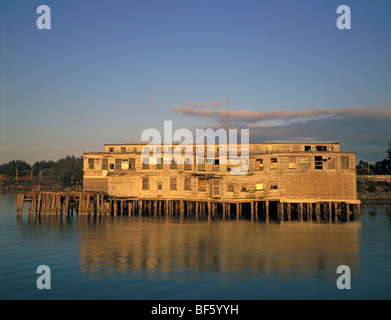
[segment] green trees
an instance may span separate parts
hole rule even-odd
[[[69,187],[73,185],[82,184],[83,178],[83,156],[78,157],[66,155],[66,157],[55,161],[50,160],[48,161],[37,161],[31,167],[27,162],[19,160],[13,160],[6,164],[0,165],[0,176],[8,178],[14,178],[16,174],[16,168],[18,171],[18,177],[30,177],[32,170],[34,179],[37,180],[41,177],[42,181],[51,181],[59,183],[64,187]]]
[[[18,175],[19,177],[23,177],[30,174],[31,167],[27,162],[20,160],[13,160],[5,164],[0,165],[0,175],[7,177],[15,177],[16,173],[16,170],[18,170]]]
[[[374,163],[369,163],[365,161],[360,160],[356,167],[358,176],[359,175],[390,175],[391,173],[391,142],[388,143],[388,148],[386,151],[387,158],[384,159],[380,161],[378,161]]]

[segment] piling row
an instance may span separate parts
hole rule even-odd
[[[159,217],[180,217],[214,219],[219,218],[225,220],[230,219],[260,221],[286,221],[335,222],[347,222],[359,219],[360,205],[356,203],[332,202],[293,203],[287,202],[263,200],[224,202],[212,200],[153,199],[111,197],[99,192],[81,192],[65,193],[43,192],[18,193],[17,200],[17,214],[22,214],[24,203],[28,202],[28,215],[57,215],[70,216],[74,214],[81,215],[101,215],[124,216],[145,215]]]

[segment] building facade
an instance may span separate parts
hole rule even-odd
[[[232,175],[233,167],[239,167],[230,161],[222,161],[225,156],[229,159],[230,146],[215,145],[212,150],[194,145],[186,147],[194,151],[189,157],[183,150],[180,155],[184,163],[171,162],[167,155],[172,153],[176,146],[154,146],[153,151],[162,153],[154,158],[152,151],[148,161],[143,161],[142,152],[147,144],[106,144],[102,152],[84,152],[84,191],[102,191],[110,196],[137,199],[172,199],[192,201],[214,201],[225,202],[246,201],[275,201],[283,203],[343,202],[353,204],[360,203],[357,199],[355,159],[355,152],[341,152],[339,143],[253,143],[248,146],[248,159],[241,163],[241,174]],[[199,154],[204,151],[204,161],[200,161]],[[213,154],[214,160],[207,159],[208,154]],[[238,155],[245,151],[238,149]]]

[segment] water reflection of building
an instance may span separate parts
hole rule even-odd
[[[348,265],[354,270],[356,266],[359,247],[358,238],[360,223],[354,222],[347,224],[327,224],[295,223],[274,224],[252,223],[248,221],[219,221],[215,222],[187,220],[181,222],[165,219],[146,219],[118,217],[111,218],[103,217],[89,218],[79,220],[79,228],[82,241],[81,250],[81,268],[83,272],[97,276],[115,272],[125,273],[144,272],[159,273],[167,277],[175,277],[176,272],[199,272],[231,272],[244,276],[262,273],[276,273],[291,277],[313,273],[317,275],[330,272],[335,277],[336,268],[340,265]]]

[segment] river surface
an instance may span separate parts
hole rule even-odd
[[[391,299],[391,208],[383,207],[362,208],[360,220],[348,223],[270,222],[204,220],[117,216],[93,217],[29,217],[26,208],[21,216],[16,216],[16,196],[12,194],[0,194],[0,299],[134,299],[141,300],[202,299],[258,300],[263,299]],[[40,264],[50,267],[51,290],[38,290],[37,285],[37,268]],[[337,278],[342,275],[336,272],[339,265],[349,266],[351,273],[351,290],[339,290],[336,285]]]

